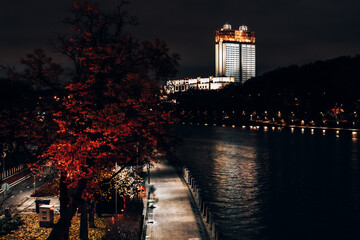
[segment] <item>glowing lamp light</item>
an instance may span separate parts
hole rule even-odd
[[[275,129],[275,127],[272,127],[273,132]]]
[[[225,123],[224,125],[223,123],[222,127],[226,127]]]
[[[294,128],[292,126],[291,130],[291,133],[294,133]]]
[[[337,129],[336,134],[339,134],[339,130],[338,131]]]
[[[352,134],[353,135],[357,135],[357,132],[353,131]]]
[[[244,129],[247,127],[244,125],[241,127]]]
[[[235,125],[232,125],[232,128],[235,128]]]
[[[204,126],[208,126],[207,122],[206,124],[205,122]]]
[[[213,126],[216,126],[216,124],[213,124]]]
[[[304,128],[303,129],[302,127],[301,132],[304,133]]]

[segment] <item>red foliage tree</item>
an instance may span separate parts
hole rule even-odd
[[[75,64],[75,75],[72,83],[67,86],[67,97],[61,100],[62,107],[60,111],[53,114],[53,119],[58,125],[58,130],[55,134],[55,140],[41,156],[35,167],[40,169],[46,166],[52,166],[60,171],[60,219],[54,227],[49,239],[67,239],[72,218],[78,208],[87,200],[93,198],[94,193],[100,191],[100,181],[104,174],[112,171],[116,163],[121,166],[141,166],[154,158],[156,154],[164,150],[168,127],[172,122],[170,113],[164,109],[160,99],[159,87],[156,80],[167,77],[175,72],[175,66],[178,59],[177,55],[169,56],[167,46],[162,41],[138,43],[130,36],[122,33],[122,29],[128,18],[122,10],[122,5],[117,8],[115,12],[109,14],[101,11],[96,5],[85,1],[74,1],[73,12],[75,18],[67,20],[72,24],[73,36],[61,39],[62,45],[56,49],[72,59]],[[80,238],[87,239],[87,233]]]

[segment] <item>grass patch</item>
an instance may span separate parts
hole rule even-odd
[[[59,194],[59,183],[55,181],[50,181],[52,182],[49,182],[40,187],[39,189],[35,190],[35,192],[31,194],[31,197],[39,197],[54,196],[58,196]]]

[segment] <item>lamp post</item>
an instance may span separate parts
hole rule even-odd
[[[150,184],[150,161],[147,165],[148,181],[148,184]]]
[[[4,178],[5,174],[5,161],[6,153],[7,152],[3,151],[2,156],[2,179],[1,180]]]
[[[119,234],[117,223],[118,219],[117,218],[118,214],[118,210],[117,208],[118,204],[117,203],[118,199],[117,201],[117,182],[115,179],[115,222],[116,236],[116,240],[118,240],[118,232]],[[117,173],[118,168],[117,161],[115,164],[115,170]]]
[[[117,212],[117,181],[115,184],[115,219],[116,221],[117,214],[118,210]],[[115,163],[115,171],[117,171],[118,165],[117,167],[117,163]]]

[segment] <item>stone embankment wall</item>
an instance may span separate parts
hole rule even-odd
[[[185,181],[188,186],[197,206],[198,209],[200,213],[206,229],[208,231],[209,237],[213,240],[220,240],[222,239],[220,229],[219,231],[219,226],[216,222],[214,218],[214,216],[209,209],[208,204],[202,197],[201,194],[201,190],[197,184],[196,181],[191,175],[190,171],[185,167],[183,167],[182,171],[182,175]]]

